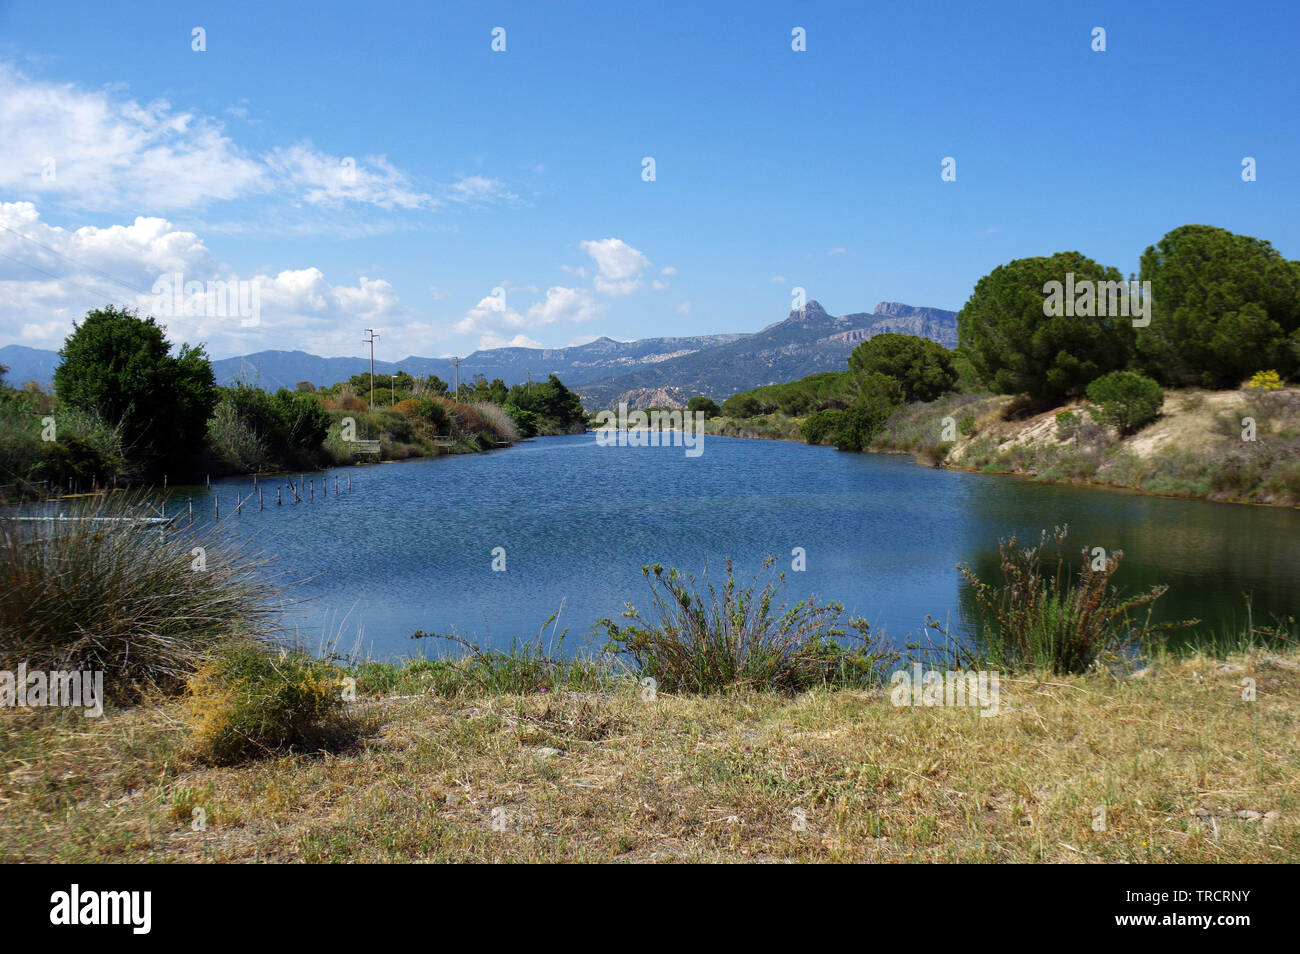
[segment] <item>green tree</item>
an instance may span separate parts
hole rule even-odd
[[[1097,406],[1096,417],[1100,422],[1116,426],[1123,435],[1131,434],[1155,420],[1159,413],[1164,401],[1163,391],[1155,381],[1135,372],[1120,371],[1108,374],[1091,382],[1086,391],[1088,399]],[[1061,424],[1061,415],[1057,415],[1057,423]]]
[[[1285,376],[1292,376],[1300,365],[1300,262],[1286,260],[1268,242],[1210,226],[1186,225],[1169,232],[1155,245],[1147,248],[1141,259],[1141,281],[1151,283],[1152,299],[1151,324],[1139,332],[1138,345],[1142,366],[1161,381],[1176,386],[1235,387],[1260,368],[1276,368]]]
[[[586,415],[578,396],[565,387],[555,374],[551,374],[547,381],[530,385],[516,385],[509,390],[506,402],[538,416],[539,428],[563,432],[584,430],[586,426]]]
[[[721,409],[713,399],[702,396],[697,396],[689,399],[687,406],[687,410],[693,414],[697,412],[703,412],[706,420],[717,416],[721,413]]]
[[[848,451],[860,451],[866,448],[883,427],[888,418],[904,403],[902,386],[893,378],[878,372],[870,372],[862,378],[858,396],[853,406],[843,412],[832,436],[837,448]]]
[[[64,343],[54,376],[55,390],[61,402],[94,414],[110,424],[119,424],[129,454],[148,471],[165,464],[179,464],[201,448],[217,398],[212,368],[201,346],[181,345],[175,356],[163,330],[152,317],[141,318],[135,313],[110,306],[89,312]]]
[[[723,413],[732,418],[740,419],[753,417],[763,412],[759,401],[752,393],[742,392],[726,399],[722,406]]]
[[[848,360],[850,369],[859,376],[874,372],[883,373],[897,380],[902,387],[905,401],[931,401],[952,390],[958,381],[951,353],[941,345],[929,339],[907,334],[883,333],[874,336],[854,349]]]
[[[1092,314],[1046,316],[1047,282],[1065,283],[1070,273],[1076,282],[1121,283],[1121,276],[1117,269],[1101,265],[1077,252],[1064,252],[1048,257],[1018,259],[997,268],[980,280],[957,318],[959,341],[980,381],[999,393],[1024,393],[1039,399],[1057,399],[1080,394],[1090,381],[1106,373],[1127,367],[1134,349],[1134,331],[1131,317]]]
[[[827,408],[818,411],[807,418],[801,426],[801,433],[807,443],[817,445],[830,442],[841,426],[845,411],[838,409]]]
[[[810,393],[797,387],[787,387],[778,393],[776,404],[779,411],[789,416],[796,417],[804,415],[813,410],[816,402]]]

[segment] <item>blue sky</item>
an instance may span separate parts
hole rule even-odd
[[[603,335],[620,338],[755,330],[786,315],[796,285],[834,314],[871,309],[881,299],[958,309],[980,276],[1011,258],[1075,249],[1129,274],[1144,248],[1181,223],[1208,223],[1268,239],[1287,257],[1300,258],[1297,92],[1293,50],[1300,14],[1296,3],[1175,3],[695,4],[133,3],[0,3],[0,226],[0,342],[55,348],[86,307],[109,300],[144,307],[159,275],[259,283],[260,322],[205,315],[164,317],[175,339],[206,341],[214,358],[275,347],[358,355],[365,326],[380,331],[377,358],[450,354],[511,342],[557,347]],[[942,158],[956,158],[956,182],[940,181]],[[1244,156],[1257,159],[1257,182],[1241,181]],[[791,50],[792,28],[806,29],[806,52]],[[505,28],[505,52],[491,50],[493,27]],[[1106,52],[1091,49],[1096,26],[1106,28]],[[206,51],[192,51],[192,28],[204,28]],[[655,158],[655,181],[642,180],[645,156]]]

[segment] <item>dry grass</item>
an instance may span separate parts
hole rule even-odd
[[[0,711],[0,859],[8,861],[519,861],[1278,862],[1300,860],[1300,658],[1256,655],[1231,660],[1162,660],[1142,679],[1109,676],[1003,678],[1000,715],[981,719],[973,708],[896,708],[882,695],[818,691],[794,698],[767,694],[641,699],[638,691],[491,696],[468,702],[428,696],[361,700],[355,707],[374,730],[356,749],[341,754],[295,755],[223,769],[183,762],[180,729],[170,705],[117,711],[100,720],[28,710]],[[1257,700],[1243,701],[1241,681],[1256,679]],[[1093,830],[1094,808],[1106,809],[1106,831]],[[196,807],[206,813],[206,831],[193,830]],[[806,813],[806,831],[796,831],[796,808]]]

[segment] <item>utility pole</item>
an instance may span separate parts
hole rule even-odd
[[[368,343],[370,346],[370,403],[373,408],[374,402],[374,341],[379,339],[380,335],[368,328],[366,331],[368,337],[363,339],[363,343]]]
[[[457,356],[453,357],[453,362],[455,369],[455,389],[453,393],[453,400],[459,400],[459,366],[462,360]]]

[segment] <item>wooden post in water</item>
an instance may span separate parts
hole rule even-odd
[[[211,485],[210,482],[210,474],[206,475],[206,485],[209,490]]]
[[[168,478],[166,474],[164,474],[164,478],[163,485],[164,491],[166,491],[168,482]]]
[[[337,474],[335,477],[335,491],[337,496],[339,492],[339,480]]]
[[[352,490],[351,474],[349,472],[348,479],[348,483],[347,488],[349,492]]]
[[[214,508],[215,518],[219,521],[219,501],[215,496],[213,499],[214,504]]]
[[[259,511],[264,510],[263,493],[260,487],[258,490],[259,507]]]
[[[277,486],[277,506],[282,505],[282,487]]]
[[[314,479],[312,479],[310,483],[310,499],[314,502]]]
[[[193,500],[194,499],[190,498],[188,504],[189,523],[192,527],[193,523]]]
[[[239,515],[242,513],[242,501],[238,494],[238,490],[236,493],[236,514]]]

